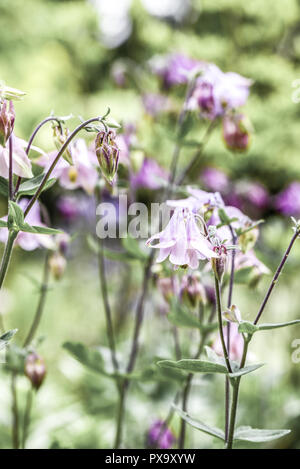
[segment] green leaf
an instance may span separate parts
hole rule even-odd
[[[178,361],[167,360],[159,361],[157,365],[164,368],[171,368],[180,369],[190,373],[216,373],[227,374],[227,368],[224,366],[216,363],[204,361],[196,359],[183,359]]]
[[[170,322],[175,326],[182,327],[197,328],[204,332],[214,331],[218,327],[218,323],[203,324],[186,308],[175,300],[171,306],[171,311],[167,317]]]
[[[18,195],[34,195],[36,191],[40,185],[44,177],[44,173],[39,175],[26,181],[21,184],[19,189],[18,191]],[[53,179],[49,179],[43,189],[43,192],[47,190],[55,184],[56,180],[55,178],[51,178]]]
[[[234,440],[253,442],[259,443],[271,441],[282,437],[290,433],[291,430],[285,429],[274,430],[262,429],[255,429],[248,426],[242,426],[237,428],[234,434]]]
[[[252,335],[258,330],[258,326],[257,326],[252,323],[248,321],[242,321],[239,323],[238,330],[241,333],[246,333]]]
[[[17,333],[18,329],[12,329],[14,330],[10,330],[6,332],[2,335],[0,337],[0,341],[8,342],[9,341],[13,338],[16,333]]]
[[[253,279],[254,271],[253,267],[245,267],[240,269],[235,272],[235,283],[240,284],[249,284],[252,280]]]
[[[136,258],[142,261],[144,261],[148,259],[148,254],[145,252],[141,250],[139,243],[136,239],[128,235],[127,237],[122,239],[122,244],[125,250],[134,258]]]
[[[188,414],[178,407],[174,405],[173,407],[183,420],[193,427],[209,435],[220,439],[225,442],[225,436],[224,431],[220,429],[215,427],[211,427],[198,420],[194,419],[188,415]]]
[[[15,202],[9,201],[9,210],[8,221],[8,225],[13,224],[19,229],[20,226],[24,224],[24,215],[22,210],[20,206],[16,203]]]
[[[7,198],[8,196],[9,190],[8,186],[8,182],[5,178],[1,177],[0,178],[0,194]]]
[[[300,324],[300,320],[294,320],[289,322],[270,324],[260,324],[258,327],[259,330],[267,330],[280,328],[298,324]]]
[[[25,223],[22,226],[21,224],[20,230],[24,232],[27,232],[35,234],[55,235],[58,234],[63,233],[63,231],[61,230],[51,228],[47,227],[39,226],[30,226],[29,224]]]
[[[3,220],[0,220],[0,228],[7,228],[7,222]]]
[[[264,364],[257,364],[255,365],[250,365],[228,374],[229,377],[232,378],[236,378],[252,372],[264,366]]]
[[[105,248],[104,247],[103,252],[104,256],[109,259],[114,261],[127,262],[136,262],[140,260],[127,252],[116,251]],[[87,241],[88,245],[92,252],[98,255],[100,246],[93,236],[89,235],[87,237]]]
[[[72,356],[82,364],[88,368],[96,372],[104,375],[109,376],[109,373],[106,372],[104,365],[104,360],[101,353],[98,349],[88,347],[81,343],[77,342],[67,342],[63,344],[63,348],[69,352]]]

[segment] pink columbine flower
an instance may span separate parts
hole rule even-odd
[[[201,179],[206,188],[211,191],[218,192],[223,192],[228,188],[229,182],[227,175],[222,171],[216,168],[210,167],[206,167],[203,171],[201,175]]]
[[[153,57],[150,62],[150,66],[153,72],[160,76],[162,78],[164,86],[168,88],[173,85],[177,85],[187,83],[189,78],[190,74],[200,68],[202,63],[186,56],[182,54],[175,53],[167,56],[159,56]]]
[[[98,178],[98,173],[94,166],[96,163],[96,157],[93,152],[89,151],[84,140],[83,139],[79,139],[70,144],[73,162],[73,165],[71,165],[61,158],[52,173],[52,176],[58,178],[61,186],[69,190],[80,188],[84,189],[88,194],[92,194],[96,185]],[[48,168],[52,163],[58,152],[53,152],[50,154],[44,156],[37,161],[38,165]]]
[[[54,247],[54,243],[53,239],[50,235],[34,234],[20,231],[16,239],[16,244],[20,246],[23,250],[30,251],[37,249],[39,247],[43,247],[47,249],[51,249]],[[36,202],[30,211],[25,220],[29,225],[40,226],[45,227],[46,225],[42,222],[39,203]],[[6,243],[8,236],[8,232],[7,228],[0,228],[0,242]],[[22,209],[24,211],[28,204],[29,200],[25,198],[20,200],[19,205]],[[7,216],[2,218],[3,220],[7,221]]]
[[[13,172],[14,174],[23,178],[29,178],[33,177],[32,171],[31,162],[26,153],[25,149],[27,146],[27,142],[17,137],[12,133],[10,137],[12,139],[13,151]],[[9,143],[7,142],[5,146],[0,145],[0,176],[8,179],[9,173]],[[36,150],[41,151],[36,147],[31,147]]]
[[[300,182],[294,181],[288,187],[278,194],[275,201],[275,205],[278,211],[287,216],[296,216],[300,215]]]
[[[148,446],[150,447],[164,449],[170,449],[175,441],[175,437],[173,434],[164,422],[160,420],[158,420],[153,423],[149,429],[148,434]]]
[[[147,245],[160,250],[157,260],[157,262],[161,262],[168,258],[171,263],[177,266],[188,266],[193,269],[199,268],[199,260],[210,259],[218,255],[213,251],[213,247],[201,232],[196,222],[194,214],[188,209],[177,207],[174,212],[169,223],[163,231],[153,236],[147,241]],[[155,245],[151,244],[155,240],[160,240]]]

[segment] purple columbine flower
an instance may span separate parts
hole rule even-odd
[[[177,207],[174,212],[169,223],[163,231],[153,236],[147,241],[147,245],[160,250],[157,260],[157,262],[161,262],[168,258],[171,263],[177,266],[188,266],[193,269],[197,269],[199,265],[199,260],[211,259],[218,256],[213,250],[212,245],[201,232],[196,222],[194,214],[188,209]],[[155,240],[160,240],[155,244],[151,244]]]
[[[275,206],[278,211],[287,216],[296,216],[300,215],[300,183],[295,181],[291,183],[288,187],[278,194],[275,200]]]
[[[158,420],[153,423],[149,429],[148,434],[147,442],[149,447],[155,448],[166,449],[170,449],[175,441],[175,437],[171,431],[162,420]]]
[[[20,231],[16,239],[16,244],[20,246],[23,250],[30,251],[34,250],[40,247],[43,247],[47,249],[52,249],[55,245],[53,238],[49,235],[34,234]],[[37,201],[33,206],[26,218],[26,222],[30,225],[40,226],[45,227],[46,225],[42,222],[39,203]],[[0,242],[5,243],[7,242],[8,234],[7,228],[2,228],[0,231]],[[19,205],[22,209],[24,211],[28,204],[29,200],[25,198],[20,200]],[[3,220],[7,221],[7,216],[2,218]]]
[[[201,179],[206,188],[214,192],[225,192],[228,187],[229,181],[227,175],[222,171],[216,168],[210,167],[206,167],[203,171],[201,175]]]
[[[27,146],[27,142],[17,137],[12,133],[11,136],[13,148],[13,173],[18,176],[24,178],[33,178],[31,162],[26,153],[25,149]],[[8,179],[9,173],[9,144],[7,141],[6,146],[0,145],[0,176]],[[43,152],[36,147],[32,146],[32,150],[33,149],[41,153]]]
[[[249,93],[249,88],[252,82],[238,74],[232,72],[224,73],[214,64],[206,64],[203,68],[203,73],[196,81],[195,88],[187,104],[188,110],[200,110],[201,115],[206,118],[213,120],[218,116],[224,115],[226,111],[240,107],[246,103]]]
[[[186,56],[185,55],[176,53],[164,57],[158,56],[153,58],[150,62],[150,66],[153,72],[160,76],[162,78],[164,86],[168,88],[173,85],[177,85],[187,83],[189,79],[189,75],[196,70],[201,67],[201,62],[197,61]]]
[[[149,158],[145,158],[141,167],[138,173],[132,175],[131,180],[131,184],[134,189],[140,188],[144,188],[152,190],[157,190],[161,188],[165,185],[168,180],[168,175],[167,171],[162,168],[155,160]]]
[[[69,190],[80,188],[84,189],[88,194],[92,194],[97,183],[98,179],[98,174],[95,168],[96,160],[95,154],[87,148],[85,141],[83,139],[79,139],[70,144],[73,164],[71,165],[61,157],[52,174],[52,176],[58,178],[60,185]],[[51,165],[57,154],[57,152],[53,152],[48,155],[43,156],[36,162],[41,166],[47,168]]]

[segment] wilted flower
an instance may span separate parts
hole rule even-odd
[[[149,158],[145,158],[141,167],[138,173],[132,175],[131,180],[131,186],[136,189],[140,187],[152,190],[156,190],[161,188],[165,185],[168,180],[168,175],[167,171],[160,166],[155,160]]]
[[[49,265],[50,271],[53,276],[56,280],[60,280],[64,274],[67,262],[64,256],[59,252],[54,252],[49,259]]]
[[[216,168],[210,167],[206,167],[203,171],[201,175],[201,179],[203,183],[207,189],[216,192],[224,192],[228,187],[229,181],[227,175],[222,171]]]
[[[14,106],[12,101],[9,102],[5,101],[2,104],[0,100],[0,144],[5,147],[7,141],[12,133],[14,128],[15,116]]]
[[[171,431],[163,421],[158,420],[153,423],[149,429],[148,434],[148,446],[152,448],[168,449],[172,447],[172,446],[175,441],[175,437]]]
[[[26,153],[25,149],[27,146],[27,142],[17,137],[12,133],[10,137],[12,139],[13,153],[13,173],[20,177],[25,178],[33,178],[31,162]],[[9,173],[9,147],[8,143],[4,146],[0,145],[0,176],[8,179]],[[35,147],[31,147],[38,151],[40,150]]]
[[[168,256],[170,262],[178,266],[188,266],[194,269],[198,268],[199,260],[210,259],[218,255],[213,251],[213,247],[201,232],[196,222],[194,214],[188,209],[177,207],[166,228],[161,232],[153,236],[147,241],[147,245],[151,247],[160,249],[159,255],[156,262],[163,262]],[[159,242],[153,246],[152,242],[158,238]]]
[[[293,182],[277,196],[275,201],[275,205],[278,211],[287,216],[298,216],[300,213],[300,182]]]
[[[118,168],[119,158],[120,151],[115,141],[115,133],[111,130],[107,131],[102,131],[98,133],[95,142],[95,149],[101,171],[106,180],[111,184],[113,183]]]
[[[24,232],[19,232],[16,239],[16,244],[20,246],[23,250],[30,251],[37,249],[39,247],[43,247],[47,249],[52,249],[54,245],[53,239],[50,235],[40,234],[36,234]],[[39,203],[35,201],[35,203],[28,214],[26,218],[26,222],[30,225],[39,226],[45,227],[46,225],[42,222],[40,208]],[[0,228],[0,242],[6,243],[8,236],[8,232],[7,228]],[[26,197],[20,200],[19,205],[22,209],[24,211],[27,206],[29,201]],[[7,216],[2,218],[3,220],[7,220]]]
[[[31,383],[33,388],[37,391],[40,387],[45,379],[46,373],[46,368],[45,363],[42,357],[37,354],[33,352],[27,356],[25,363],[25,374],[29,379]]]
[[[242,152],[247,150],[249,146],[250,140],[250,131],[248,122],[246,120],[244,115],[240,114],[226,115],[223,119],[223,137],[226,145],[229,150],[238,152]]]

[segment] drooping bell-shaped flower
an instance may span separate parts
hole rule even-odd
[[[95,147],[96,155],[98,159],[99,165],[103,175],[109,184],[112,184],[115,178],[117,172],[119,160],[119,155],[120,151],[115,141],[115,133],[111,130],[107,131],[102,131],[97,134],[95,142]]]
[[[17,137],[13,133],[11,134],[13,153],[13,173],[20,177],[25,178],[29,178],[33,177],[32,171],[32,167],[31,162],[26,153],[25,149],[27,146],[27,142]],[[0,176],[8,179],[9,173],[9,145],[7,141],[6,146],[0,145]],[[41,151],[35,147],[31,147],[36,150]]]
[[[14,128],[15,116],[14,106],[12,101],[9,101],[9,103],[5,100],[2,104],[0,100],[0,145],[5,146],[9,138],[12,133]]]
[[[237,114],[233,115],[226,115],[223,119],[223,137],[226,145],[229,150],[236,152],[243,152],[247,150],[249,146],[250,142],[250,133],[249,124],[245,118],[245,116],[241,114]]]
[[[37,391],[41,386],[45,378],[46,374],[46,366],[43,358],[34,352],[31,352],[27,357],[25,363],[25,374],[30,381],[33,388]]]
[[[175,441],[175,437],[166,424],[162,420],[158,420],[153,423],[149,429],[147,437],[147,443],[150,448],[170,449]]]

